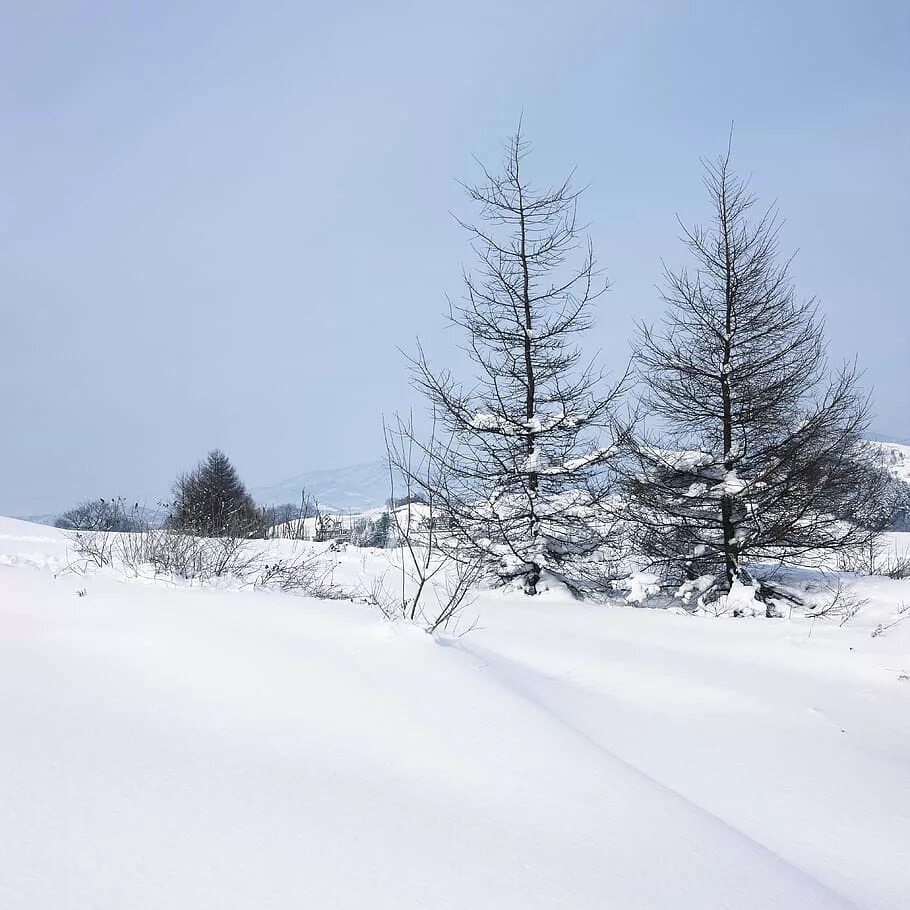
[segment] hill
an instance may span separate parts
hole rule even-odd
[[[886,468],[893,477],[906,483],[910,483],[910,445],[897,443],[876,441],[874,444],[881,452]]]

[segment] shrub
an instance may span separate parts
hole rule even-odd
[[[79,572],[89,566],[100,568],[113,567],[135,575],[166,575],[203,582],[219,578],[231,578],[254,587],[262,587],[327,599],[335,599],[347,596],[344,591],[331,582],[334,565],[317,554],[305,551],[288,558],[274,559],[247,539],[224,536],[209,538],[162,529],[144,528],[138,531],[120,534],[103,531],[76,531],[72,537],[77,555],[85,562],[82,566],[75,564],[71,568]]]
[[[55,522],[55,527],[67,530],[110,531],[129,531],[138,530],[142,524],[138,504],[134,504],[132,508],[128,509],[123,499],[119,497],[115,499],[100,499],[81,502],[73,508],[63,513]]]
[[[363,547],[386,548],[389,544],[389,539],[392,528],[392,520],[389,511],[384,511],[376,519],[363,518],[354,523],[351,535],[352,546]]]

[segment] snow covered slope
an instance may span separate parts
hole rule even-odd
[[[870,618],[856,626],[714,619],[573,603],[548,595],[535,601],[485,593],[477,603],[483,628],[464,639],[434,638],[403,624],[390,624],[365,607],[276,594],[60,573],[70,558],[65,537],[52,529],[0,518],[0,907],[45,910],[384,908],[532,910],[536,908],[674,908],[906,908],[910,884],[910,736],[909,625],[871,639],[869,625],[910,592],[907,582],[856,582],[870,598]],[[385,554],[341,553],[340,582],[386,571]]]
[[[881,451],[883,459],[887,468],[892,475],[906,483],[910,483],[910,445],[886,442],[875,442],[876,447]]]

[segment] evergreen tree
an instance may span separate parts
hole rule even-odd
[[[384,548],[388,546],[392,525],[391,515],[388,511],[384,511],[374,519],[364,518],[357,520],[352,529],[351,543],[355,546],[360,547]]]
[[[179,477],[174,487],[174,498],[169,523],[174,529],[207,537],[245,537],[257,533],[262,523],[261,514],[226,455],[218,449],[212,451],[194,470]]]
[[[366,546],[378,548],[384,548],[388,545],[389,537],[392,527],[392,522],[390,512],[384,511],[370,524],[370,532],[367,538]]]

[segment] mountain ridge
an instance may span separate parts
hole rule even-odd
[[[339,468],[328,468],[306,471],[274,484],[254,487],[249,490],[256,501],[266,505],[279,505],[287,503],[299,503],[303,492],[317,499],[321,507],[332,511],[363,510],[383,505],[390,496],[390,481],[388,463],[382,458]]]
[[[390,481],[388,465],[385,459],[380,458],[338,468],[323,468],[303,472],[273,484],[266,484],[248,488],[255,500],[263,505],[299,504],[303,490],[310,497],[314,497],[324,510],[342,512],[353,511],[357,512],[384,506],[390,495]],[[910,444],[880,438],[871,440],[881,451],[886,468],[893,477],[910,484]],[[22,516],[25,520],[52,525],[60,513],[48,513],[39,515]]]

